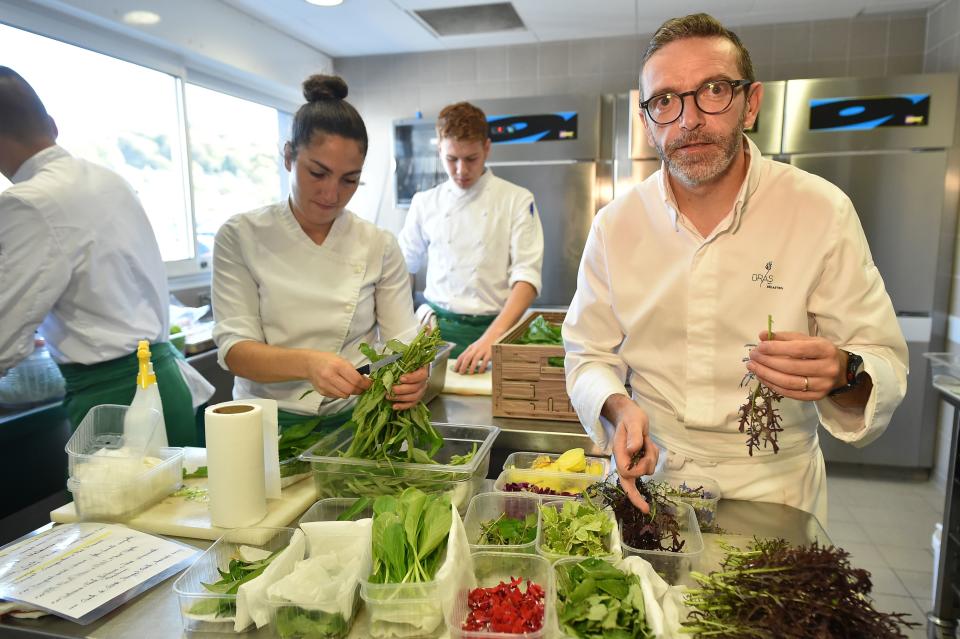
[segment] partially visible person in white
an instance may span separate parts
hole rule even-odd
[[[619,476],[635,504],[646,507],[633,482],[655,468],[660,445],[668,451],[667,468],[715,478],[724,497],[784,503],[810,512],[825,522],[827,505],[824,463],[817,439],[818,422],[843,441],[862,447],[882,434],[906,390],[907,348],[850,198],[829,182],[786,164],[765,159],[742,132],[757,119],[763,87],[755,81],[749,55],[735,35],[705,13],[667,21],[652,38],[640,72],[645,128],[663,161],[662,169],[603,208],[593,223],[580,266],[577,290],[563,326],[568,391],[579,417],[594,440],[615,455]],[[741,383],[748,372],[783,396],[779,455],[767,447],[748,456],[745,434],[739,433],[738,410],[748,395]],[[774,317],[774,337],[767,339],[767,314]],[[645,456],[631,469],[630,458],[643,447]]]
[[[75,157],[55,143],[59,131],[37,94],[23,78],[8,67],[0,67],[0,172],[13,182],[0,196],[0,376],[34,351],[34,332],[40,332],[66,380],[65,409],[75,428],[90,408],[101,403],[130,404],[136,387],[138,341],[145,339],[152,343],[153,361],[163,401],[168,440],[172,446],[199,445],[202,440],[194,411],[210,398],[214,389],[169,344],[169,295],[165,269],[155,235],[136,193],[122,177],[102,166]]]
[[[290,173],[291,194],[287,200],[232,217],[219,230],[215,239],[213,283],[214,333],[220,364],[235,374],[234,399],[263,398],[278,400],[281,430],[319,418],[315,430],[327,431],[348,420],[358,395],[371,385],[370,379],[354,370],[366,360],[358,348],[361,342],[409,341],[418,332],[404,259],[393,235],[363,220],[345,208],[358,186],[367,148],[367,130],[358,112],[346,101],[347,85],[338,77],[316,75],[303,82],[307,102],[295,114],[291,139],[284,147],[284,165]],[[427,367],[403,376],[393,388],[394,408],[403,409],[415,405],[426,391]]]
[[[416,274],[427,264],[425,296],[445,339],[457,344],[451,355],[457,359],[453,369],[459,373],[483,372],[491,361],[493,343],[522,317],[540,291],[543,250],[543,233],[533,194],[526,189],[499,178],[485,165],[491,146],[486,118],[481,109],[464,102],[445,107],[438,116],[439,154],[450,180],[413,197],[399,240],[410,274]],[[424,322],[430,318],[425,309],[417,309]]]

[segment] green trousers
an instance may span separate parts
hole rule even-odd
[[[451,352],[450,357],[454,360],[475,341],[481,337],[496,317],[496,315],[471,315],[459,314],[447,311],[428,301],[429,305],[435,312],[442,337],[446,341],[453,342],[455,345]]]
[[[66,383],[66,394],[63,406],[75,430],[89,410],[95,406],[103,404],[129,405],[133,400],[136,390],[136,379],[139,368],[135,351],[129,355],[92,365],[74,364],[64,364],[58,365]],[[175,359],[184,357],[168,342],[151,345],[151,358],[159,387],[169,446],[202,446],[204,441],[202,422],[202,409],[194,411],[192,397]]]

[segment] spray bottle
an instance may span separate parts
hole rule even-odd
[[[145,340],[140,340],[137,348],[138,368],[136,393],[124,419],[124,436],[126,441],[135,445],[148,441],[146,449],[151,454],[156,454],[159,448],[167,446],[167,437],[163,415],[163,410],[161,398],[152,363],[149,342]],[[154,409],[159,413],[160,418],[151,436],[149,430],[154,421],[145,418],[146,412],[141,409]]]

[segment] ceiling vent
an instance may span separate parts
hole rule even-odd
[[[525,30],[525,26],[510,2],[496,3],[433,9],[416,10],[412,12],[439,37],[486,34],[514,30]]]

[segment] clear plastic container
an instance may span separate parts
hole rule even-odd
[[[341,610],[336,597],[323,601],[293,601],[269,596],[267,603],[270,610],[271,626],[275,635],[283,639],[341,639],[348,636],[353,625],[359,606],[360,578],[369,574],[371,565],[370,546],[368,542],[362,557],[357,579],[348,611]],[[324,538],[332,543],[345,537],[336,535]],[[341,543],[337,547],[344,547]]]
[[[141,458],[141,460],[160,459],[159,463],[151,467],[141,465],[139,472],[131,472],[131,466],[98,468],[96,473],[88,473],[95,468],[89,464],[78,467],[79,475],[68,479],[67,488],[72,494],[78,518],[82,521],[125,521],[133,517],[177,490],[182,482],[182,467],[184,452],[182,448],[161,448],[158,458]]]
[[[675,494],[670,494],[670,498],[679,500],[690,505],[694,510],[701,533],[716,529],[717,506],[721,496],[719,484],[709,477],[685,475],[681,473],[666,472],[653,475],[650,479],[668,484],[675,490]],[[699,489],[703,490],[703,497],[683,494],[687,491]]]
[[[436,355],[429,368],[429,375],[426,390],[422,402],[427,404],[440,394],[445,384],[447,368],[448,368],[450,355],[455,345],[450,342],[445,342]]]
[[[42,339],[36,339],[33,353],[9,370],[0,380],[0,406],[9,407],[22,407],[62,398],[65,393],[65,381]]]
[[[296,530],[291,528],[278,528],[257,527],[253,528],[231,530],[212,544],[173,584],[173,591],[177,594],[184,632],[234,633],[234,621],[237,594],[219,594],[206,589],[203,584],[214,584],[222,578],[217,569],[227,571],[231,559],[236,557],[240,546],[251,546],[270,553],[286,548]],[[250,624],[245,631],[256,629],[255,624]]]
[[[551,462],[555,461],[562,455],[551,453],[523,452],[514,452],[507,457],[503,466],[503,470],[518,469],[541,470],[533,467],[535,461],[540,458],[547,458]],[[587,468],[583,473],[570,473],[574,474],[583,474],[594,478],[598,481],[603,480],[610,472],[610,463],[607,458],[591,456],[585,456]],[[544,470],[543,472],[560,472]]]
[[[558,620],[563,611],[562,604],[560,600],[560,593],[561,581],[558,576],[558,569],[567,566],[585,561],[588,558],[582,557],[565,557],[553,563],[551,576],[553,580],[554,598],[553,614],[551,620],[553,631],[553,636],[566,639],[576,639],[576,635],[565,634],[561,628]],[[617,565],[619,560],[616,558],[606,557],[601,559],[613,565],[622,572],[626,572]]]
[[[399,493],[412,485],[429,494],[450,493],[451,500],[462,514],[473,495],[481,491],[488,469],[491,446],[501,429],[492,426],[446,424],[434,424],[445,443],[435,457],[436,464],[378,461],[337,456],[343,451],[347,450],[353,438],[353,428],[342,427],[322,439],[300,456],[301,460],[310,463],[319,497],[357,497]],[[455,455],[464,455],[473,450],[475,444],[476,452],[467,464],[451,465],[447,462]]]
[[[361,597],[367,610],[368,626],[365,630],[364,637],[439,637],[444,629],[444,623],[441,593],[448,585],[436,580],[419,583],[393,584],[379,584],[361,580]]]
[[[322,521],[336,521],[340,515],[348,511],[356,502],[358,498],[325,498],[318,501],[309,508],[301,517],[298,524]],[[372,517],[372,502],[368,507],[360,511],[356,516],[351,519],[353,522],[359,519]]]
[[[494,484],[494,490],[511,493],[536,495],[550,499],[567,497],[572,498],[580,497],[587,487],[603,479],[582,474],[559,473],[520,469],[508,469],[501,472]],[[507,489],[508,484],[527,484],[527,486],[515,491]]]
[[[479,543],[482,533],[481,525],[503,516],[515,519],[523,519],[529,515],[533,515],[535,521],[539,521],[539,507],[541,500],[538,496],[521,493],[492,492],[476,494],[470,502],[463,521],[471,552],[483,551],[534,554],[536,550],[536,538],[526,544],[498,545]],[[535,532],[537,524],[533,525]]]
[[[457,584],[453,603],[446,617],[446,623],[452,637],[462,639],[510,639],[515,638],[538,639],[547,635],[550,622],[554,615],[553,571],[549,562],[543,558],[535,555],[498,552],[478,552],[472,554],[473,566],[472,581]],[[512,578],[521,577],[524,582],[522,588],[526,588],[527,581],[537,584],[544,589],[544,611],[543,624],[540,630],[524,634],[483,631],[468,631],[461,628],[469,613],[468,596],[471,590],[478,587],[491,587],[503,582],[509,583]]]
[[[613,524],[612,529],[604,545],[609,552],[598,557],[616,560],[622,558],[622,551],[618,526],[612,511],[607,509],[608,514]],[[538,533],[536,543],[536,553],[552,563],[569,555],[556,553],[544,547],[545,540],[543,516],[541,512],[538,519]],[[544,502],[540,508],[553,508],[560,511],[564,504],[571,500],[554,500]]]
[[[693,509],[689,504],[680,502],[675,504],[678,510],[677,518],[680,530],[680,538],[685,542],[681,552],[673,552],[653,550],[643,550],[634,548],[621,539],[622,548],[625,556],[639,556],[649,562],[660,576],[671,585],[689,584],[688,577],[690,571],[698,568],[698,563],[704,548],[703,540],[697,523],[697,519]]]
[[[119,468],[125,465],[139,466],[153,436],[155,430],[160,424],[160,414],[152,409],[140,409],[144,412],[143,420],[153,422],[153,428],[146,426],[142,429],[138,429],[142,436],[133,442],[124,436],[124,419],[130,407],[126,406],[105,404],[96,406],[90,409],[68,441],[65,447],[68,457],[68,466],[70,477],[78,476],[77,465],[89,463],[109,463]]]

